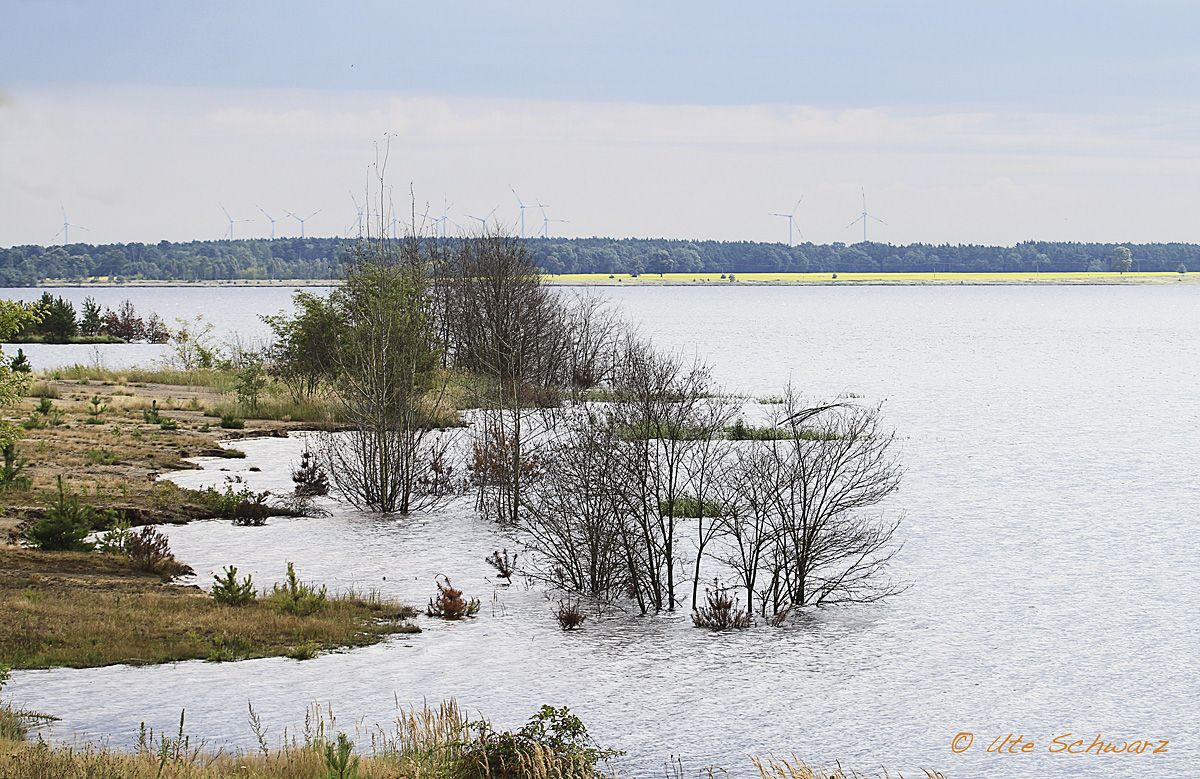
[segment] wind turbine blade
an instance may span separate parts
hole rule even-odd
[[[792,216],[794,216],[800,205],[803,199],[803,195],[800,199],[798,199],[790,214]]]
[[[771,212],[769,215],[785,218],[789,218],[791,216],[788,214]]]
[[[227,219],[232,219],[232,218],[229,213],[223,205],[223,204],[219,203],[219,205],[224,214],[226,215]]]
[[[848,228],[852,226],[862,220],[863,220],[864,216],[860,214],[860,216],[847,225],[846,224],[846,228]]]
[[[869,218],[881,224],[887,225],[885,224],[888,224],[884,221],[873,216],[869,216]]]

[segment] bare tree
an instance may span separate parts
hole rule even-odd
[[[628,512],[613,428],[601,411],[579,407],[561,417],[555,439],[544,448],[543,471],[524,496],[524,510],[519,527],[526,533],[527,542],[537,551],[541,562],[540,576],[554,585],[607,602],[627,594],[641,567],[632,557],[619,526]]]
[[[639,508],[634,520],[646,554],[645,598],[657,610],[673,610],[676,604],[677,528],[686,507],[697,501],[703,515],[703,502],[712,482],[711,471],[720,462],[714,442],[732,415],[732,405],[717,396],[706,368],[697,363],[688,366],[679,357],[658,353],[647,343],[627,335],[614,368],[612,413],[615,425],[626,442],[618,449],[624,459],[624,471],[634,493],[633,503]],[[699,521],[702,545],[707,539],[702,516]],[[698,587],[699,563],[697,559],[693,593]]]
[[[789,390],[779,424],[788,435],[759,444],[759,452],[743,458],[744,467],[738,481],[747,491],[737,504],[738,513],[728,526],[739,553],[732,561],[745,582],[758,583],[759,610],[780,613],[791,608],[877,600],[903,589],[886,577],[886,567],[900,547],[892,542],[900,521],[870,511],[898,489],[902,472],[893,453],[894,433],[881,431],[878,410],[834,405],[805,410]]]

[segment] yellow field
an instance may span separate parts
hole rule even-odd
[[[943,273],[875,273],[735,273],[736,283],[818,284],[856,283],[863,284],[1023,284],[1047,283],[1054,284],[1087,283],[1151,283],[1196,282],[1200,275],[1171,272],[1132,272],[1121,274],[1116,272],[970,273],[953,272]],[[644,274],[634,278],[627,274],[597,274],[564,274],[547,276],[547,281],[558,284],[651,284],[730,283],[729,278],[722,279],[720,273],[688,273]]]

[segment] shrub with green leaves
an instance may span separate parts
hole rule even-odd
[[[252,577],[248,575],[239,582],[237,578],[237,567],[229,566],[223,569],[223,575],[214,576],[214,583],[210,591],[213,598],[222,605],[237,606],[247,605],[255,601],[257,596],[252,581]]]
[[[287,577],[285,583],[274,585],[273,590],[268,600],[274,606],[284,612],[300,616],[304,616],[317,612],[325,606],[327,599],[327,588],[323,585],[319,590],[299,580],[293,564],[290,560],[287,564]]]
[[[223,429],[244,429],[245,425],[245,421],[230,413],[221,415],[219,426]]]
[[[599,747],[590,736],[581,720],[565,707],[559,708],[545,705],[518,732],[493,731],[487,721],[471,722],[470,727],[479,733],[476,738],[459,745],[458,775],[466,777],[510,777],[514,779],[528,775],[526,767],[549,756],[560,764],[558,768],[569,770],[571,776],[593,775],[599,762],[623,754],[618,751]]]
[[[25,541],[30,546],[49,551],[91,551],[95,545],[86,539],[101,520],[101,516],[92,506],[82,505],[74,494],[67,491],[63,480],[60,475],[57,479],[57,497],[41,518],[32,523],[25,531]]]

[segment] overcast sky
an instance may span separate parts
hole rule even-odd
[[[66,208],[74,240],[93,242],[216,239],[229,229],[221,204],[236,218],[235,236],[268,236],[275,216],[277,235],[299,233],[287,211],[308,215],[307,234],[347,234],[356,219],[355,198],[386,203],[372,177],[378,142],[391,138],[386,178],[398,210],[407,211],[410,183],[420,206],[466,229],[488,213],[515,229],[519,212],[510,185],[528,204],[546,203],[552,234],[787,240],[787,221],[769,213],[793,210],[803,238],[819,242],[859,240],[862,230],[845,226],[860,213],[866,190],[873,241],[1011,243],[1023,240],[1200,241],[1200,46],[1200,3],[1162,0],[975,3],[874,0],[814,2],[396,2],[24,2],[0,0],[0,245],[55,242]],[[540,232],[544,219],[536,206],[525,213],[528,233]]]

